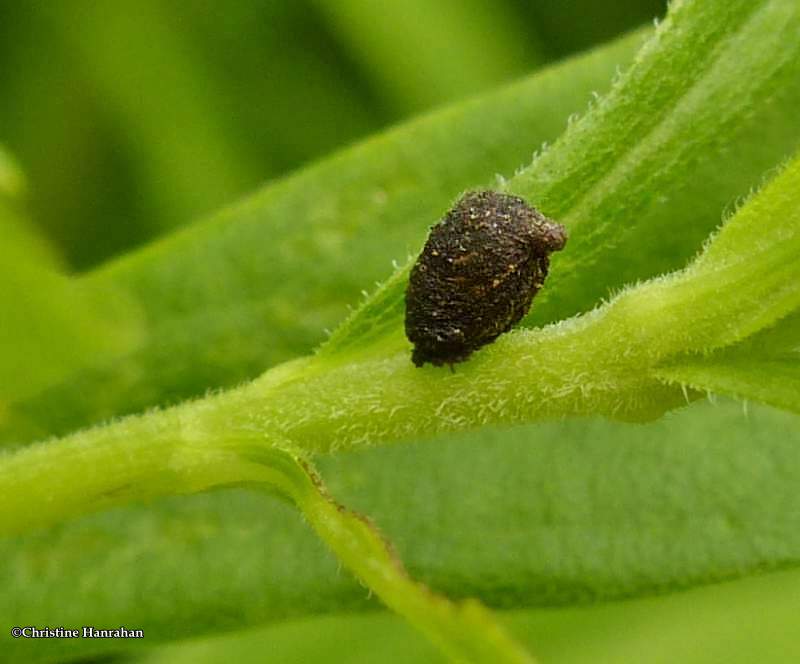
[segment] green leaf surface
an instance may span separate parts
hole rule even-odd
[[[492,606],[509,608],[572,604],[665,591],[800,562],[800,541],[795,525],[800,506],[796,487],[800,479],[800,422],[796,416],[765,408],[701,402],[652,424],[632,426],[591,419],[499,430],[321,458],[319,466],[335,498],[369,516],[395,546],[411,575],[452,597],[477,597]],[[285,503],[256,492],[236,489],[119,508],[1,542],[0,613],[11,623],[123,625],[144,629],[150,644],[310,614],[378,606],[365,589],[351,579]],[[108,644],[84,640],[22,641],[0,634],[0,660],[12,662],[101,652]]]
[[[731,395],[743,399],[750,399],[800,413],[800,359],[796,358],[789,362],[751,358],[723,358],[702,359],[669,367],[659,373],[667,380],[685,385],[694,389]]]
[[[761,181],[762,174],[793,153],[800,140],[796,109],[800,103],[800,6],[793,2],[739,2],[676,3],[665,21],[638,54],[633,66],[616,80],[614,88],[552,146],[507,182],[502,189],[529,199],[547,215],[566,224],[571,236],[566,249],[553,257],[547,287],[541,291],[523,325],[536,326],[588,310],[626,284],[681,267],[699,250],[706,237],[720,224],[722,210]],[[336,333],[326,349],[331,352],[342,346],[363,346],[366,333],[370,341],[402,324],[404,292],[409,266],[401,269]]]
[[[606,87],[616,66],[627,62],[643,39],[640,32],[598,51],[547,70],[496,93],[420,118],[269,186],[242,203],[184,231],[85,276],[81,281],[115,299],[130,300],[142,313],[146,327],[138,345],[126,356],[69,377],[63,384],[15,406],[14,420],[0,427],[4,441],[19,442],[26,436],[67,432],[88,423],[195,395],[254,376],[272,365],[310,351],[342,319],[363,290],[390,272],[392,259],[403,259],[417,247],[425,230],[459,192],[527,162],[534,147],[558,134],[568,115],[584,106],[591,90]]]
[[[800,659],[800,646],[796,634],[800,573],[793,571],[755,577],[667,596],[576,609],[515,611],[502,614],[508,625],[540,651],[542,661],[563,664],[629,664],[636,661],[651,664],[724,662],[728,664],[784,664]],[[233,659],[244,664],[259,662],[287,664],[310,664],[334,661],[343,664],[370,664],[378,660],[398,664],[424,664],[444,661],[395,617],[382,613],[342,615],[294,621],[277,626],[216,638],[183,643],[156,651],[138,660],[144,664],[219,664]]]
[[[0,397],[0,422],[14,401],[30,397],[99,361],[107,361],[135,345],[138,332],[135,309],[118,302],[108,301],[63,274],[60,260],[42,235],[12,202],[0,199],[0,225],[4,234],[0,247]]]
[[[534,664],[534,659],[479,602],[472,598],[457,602],[453,602],[410,578],[390,543],[384,539],[369,519],[333,501],[314,469],[292,458],[288,470],[283,476],[290,484],[292,498],[304,517],[342,562],[391,609],[408,620],[453,662],[496,664]],[[256,466],[265,467],[271,474],[274,464],[268,460],[263,466],[257,461]],[[261,453],[257,451],[254,459],[258,459]]]
[[[705,237],[720,223],[720,211],[758,182],[762,173],[793,153],[800,142],[800,131],[794,110],[800,102],[800,5],[776,0],[768,2],[676,2],[652,40],[640,51],[633,66],[609,95],[552,149],[508,185],[510,189],[538,201],[545,212],[564,222],[572,232],[571,246],[559,258],[559,269],[529,321],[535,325],[592,307],[598,299],[624,284],[675,268],[695,254]]]
[[[665,380],[712,392],[717,392],[769,404],[795,412],[800,412],[800,315],[792,314],[775,325],[739,344],[706,355],[690,355],[676,360],[659,369],[658,374]]]

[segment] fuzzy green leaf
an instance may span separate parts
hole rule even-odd
[[[633,426],[597,420],[580,420],[484,432],[320,458],[319,465],[335,498],[369,516],[396,547],[410,574],[451,597],[477,596],[490,605],[508,608],[575,604],[668,591],[800,562],[800,536],[794,526],[800,507],[800,428],[797,416],[751,405],[747,413],[739,403],[700,403],[648,425]],[[141,626],[149,644],[306,615],[378,607],[348,574],[337,572],[337,563],[286,503],[244,488],[132,505],[92,515],[42,531],[0,540],[4,564],[0,569],[0,613],[10,622]],[[105,644],[89,640],[50,639],[33,643],[1,635],[0,661],[32,661],[101,652]]]
[[[0,438],[12,442],[68,431],[107,418],[199,394],[213,387],[234,384],[255,376],[272,365],[310,351],[342,319],[363,290],[390,272],[392,259],[403,259],[417,246],[424,230],[459,192],[527,162],[534,147],[558,135],[568,115],[584,106],[592,89],[604,89],[617,66],[629,61],[644,36],[640,32],[593,53],[553,67],[510,87],[415,120],[276,183],[217,216],[84,276],[80,282],[112,299],[130,302],[146,324],[138,344],[124,356],[68,377],[62,384],[13,406],[13,421],[0,423]]]
[[[800,573],[793,571],[762,576],[661,597],[587,607],[557,610],[514,611],[503,614],[506,623],[522,638],[536,645],[544,661],[562,664],[628,664],[632,662],[706,664],[711,661],[729,664],[783,664],[800,659],[800,646],[796,634]],[[253,630],[159,649],[144,658],[143,664],[216,664],[234,659],[241,663],[312,664],[334,661],[358,664],[382,660],[391,651],[393,664],[432,664],[444,661],[401,622],[387,614],[375,613],[320,617],[295,621],[261,630]]]
[[[800,102],[800,6],[780,1],[751,3],[742,0],[728,3],[677,3],[657,32],[637,56],[634,66],[617,80],[614,88],[554,145],[505,184],[504,189],[527,198],[549,216],[567,225],[571,238],[566,249],[553,257],[551,275],[523,325],[531,326],[559,320],[594,307],[598,301],[626,284],[683,266],[720,222],[721,211],[758,182],[764,172],[795,152],[800,136],[795,110]],[[401,325],[404,292],[409,266],[396,272],[329,341],[325,353],[351,346],[360,348]]]
[[[717,392],[765,403],[796,412],[800,412],[800,315],[794,314],[782,320],[774,326],[734,346],[707,355],[692,355],[678,359],[659,369],[658,373],[664,380],[690,386],[695,389]]]
[[[31,397],[100,361],[107,361],[129,350],[137,341],[139,327],[130,303],[109,300],[64,275],[58,258],[41,234],[24,216],[17,206],[0,198],[0,226],[4,235],[0,244],[0,422],[11,415],[12,403]]]

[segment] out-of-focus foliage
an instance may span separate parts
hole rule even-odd
[[[494,0],[420,0],[419,8],[440,21],[413,35],[406,28],[416,25],[413,5],[388,3],[399,20],[386,20],[378,46],[399,60],[393,67],[359,46],[358,35],[342,26],[344,12],[367,15],[382,3],[303,0],[235,0],[221,4],[204,0],[172,4],[155,0],[120,0],[112,3],[81,0],[19,2],[1,0],[0,17],[0,138],[17,157],[30,180],[32,212],[75,269],[87,267],[227,203],[258,185],[431,104],[482,91],[554,59],[598,43],[663,13],[663,0],[626,0],[622,2]],[[394,88],[403,77],[412,77],[416,86],[398,102]],[[425,48],[412,61],[401,54]],[[481,67],[463,67],[463,62],[480,63]]]
[[[706,587],[672,595],[581,608],[517,611],[504,614],[505,621],[521,640],[536,649],[541,661],[562,664],[671,664],[676,661],[688,664],[769,662],[779,664],[800,661],[800,642],[796,636],[797,614],[800,609],[800,572],[791,571]],[[220,664],[233,660],[243,664],[306,664],[310,662],[336,662],[340,664],[369,664],[385,660],[387,650],[393,654],[390,661],[396,664],[437,664],[445,660],[397,617],[372,613],[322,617],[289,622],[270,628],[250,631],[168,647],[142,658],[142,664]]]

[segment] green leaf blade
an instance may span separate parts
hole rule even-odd
[[[15,413],[48,433],[65,433],[80,426],[252,378],[270,366],[310,351],[345,315],[364,289],[390,272],[392,259],[403,259],[416,248],[423,231],[457,193],[528,161],[532,147],[557,135],[569,114],[582,107],[591,90],[604,88],[617,65],[630,59],[643,38],[641,31],[597,52],[546,70],[505,89],[410,122],[276,183],[216,216],[83,276],[80,281],[92,289],[132,303],[146,324],[138,345],[108,366],[100,364],[31,399],[14,405]],[[0,436],[8,442],[22,442],[22,430],[8,426]]]
[[[764,173],[793,154],[800,143],[800,131],[795,110],[800,104],[800,7],[791,2],[679,3],[606,97],[599,100],[580,121],[574,122],[560,139],[504,185],[504,189],[525,197],[571,230],[567,248],[553,257],[547,285],[538,295],[523,325],[537,326],[587,311],[624,285],[683,267],[722,220],[722,211],[738,197],[760,184]],[[384,315],[385,301],[400,302],[408,267],[398,271],[376,295],[376,314],[368,301],[335,338],[336,345],[358,346],[357,337],[346,341],[351,330],[361,330],[358,315],[377,320],[387,334],[403,320],[395,305],[396,320]]]
[[[652,424],[634,426],[589,419],[481,432],[319,458],[319,466],[334,497],[370,517],[393,544],[412,575],[451,597],[474,596],[494,607],[566,606],[659,593],[800,563],[800,542],[793,524],[799,505],[798,416],[766,408],[722,401],[718,404],[701,402]],[[243,488],[131,505],[17,537],[0,539],[5,564],[0,571],[0,612],[12,622],[117,623],[144,628],[150,644],[302,616],[377,608],[365,589],[337,569],[337,563],[286,503]],[[39,642],[35,654],[24,642],[2,635],[0,661],[34,661],[96,652],[104,645],[88,640]],[[91,590],[75,595],[76,584]]]

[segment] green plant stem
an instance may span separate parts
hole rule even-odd
[[[290,497],[318,535],[356,576],[382,599],[387,606],[405,618],[425,635],[453,661],[493,664],[512,664],[533,663],[533,658],[509,636],[488,610],[475,600],[453,602],[411,579],[388,543],[369,520],[333,501],[324,488],[318,475],[307,464],[290,462],[285,454],[286,481],[282,483],[290,488]],[[274,472],[274,454],[264,467],[268,475]]]
[[[155,413],[131,418],[9,454],[0,465],[0,484],[6,491],[0,506],[0,530],[6,532],[53,521],[132,498],[190,492],[238,481],[240,469],[221,440],[258,439],[263,447],[303,455],[482,426],[491,423],[517,423],[577,415],[602,414],[619,418],[640,420],[656,417],[686,399],[680,387],[663,383],[658,374],[659,365],[685,353],[700,352],[731,345],[766,328],[800,307],[800,209],[795,203],[800,184],[800,155],[730,220],[694,263],[682,272],[626,290],[610,303],[584,316],[541,329],[517,331],[498,340],[452,374],[440,368],[415,368],[409,360],[408,345],[399,330],[361,357],[357,352],[307,358],[281,365],[241,388]]]
[[[397,558],[370,522],[330,500],[315,472],[297,456],[276,446],[266,446],[264,437],[243,432],[241,438],[220,432],[221,437],[210,439],[208,430],[202,433],[192,424],[192,412],[172,410],[151,415],[146,432],[134,426],[144,421],[131,419],[117,425],[128,431],[123,444],[106,429],[96,429],[82,440],[65,441],[56,447],[45,445],[33,446],[15,458],[23,463],[4,464],[3,478],[4,498],[3,530],[21,530],[46,522],[45,515],[50,505],[71,514],[86,509],[99,509],[135,499],[147,499],[161,494],[184,493],[233,484],[247,484],[278,491],[296,505],[319,536],[348,567],[391,608],[408,619],[456,662],[529,662],[533,661],[503,630],[477,601],[471,600],[455,604],[410,579]],[[25,498],[35,485],[39,504],[31,505]],[[54,478],[53,468],[57,467],[61,478]],[[40,489],[47,481],[48,491]]]
[[[530,158],[530,148],[558,135],[570,113],[583,107],[591,89],[605,89],[617,63],[628,63],[648,32],[642,29],[592,53],[551,67],[506,88],[413,120],[278,181],[207,220],[121,258],[76,281],[107,301],[125,302],[143,326],[135,344],[125,353],[68,375],[48,389],[10,403],[0,418],[0,441],[15,444],[65,434],[110,418],[204,394],[210,388],[237,385],[284,361],[311,352],[344,317],[363,289],[388,273],[393,258],[406,258],[406,248],[416,247],[423,231],[462,189],[510,171]]]

